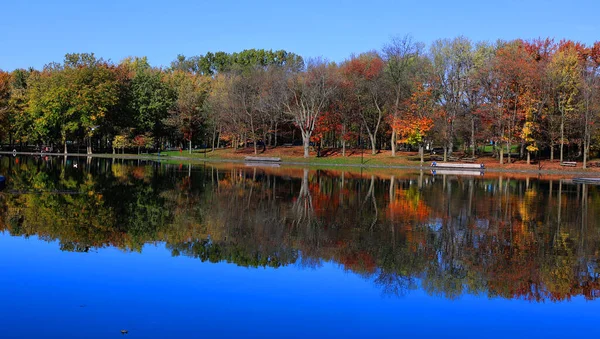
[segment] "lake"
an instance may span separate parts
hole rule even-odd
[[[600,317],[600,192],[597,186],[576,184],[567,178],[500,174],[468,175],[392,170],[307,169],[288,167],[248,167],[241,164],[171,164],[121,159],[0,157],[0,173],[8,178],[0,197],[0,338],[177,338],[222,337],[282,338],[330,337],[574,337],[595,335]]]

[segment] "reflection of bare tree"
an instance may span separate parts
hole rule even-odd
[[[369,188],[364,200],[363,205],[366,203],[369,198],[371,198],[374,210],[374,215],[369,229],[372,231],[377,222],[378,218],[378,210],[377,203],[375,198],[374,191],[375,176],[371,174],[371,179]]]
[[[294,203],[292,208],[294,212],[295,217],[294,222],[295,225],[299,225],[304,224],[309,225],[314,217],[314,210],[312,201],[312,197],[310,192],[308,174],[309,171],[306,167],[303,171],[303,174],[301,186],[297,199]]]

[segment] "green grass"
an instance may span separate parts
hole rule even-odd
[[[282,154],[275,149],[271,149],[265,156],[272,157],[280,157],[282,161],[296,163],[309,163],[319,165],[358,165],[362,164],[375,165],[410,165],[415,166],[420,164],[419,160],[410,161],[405,157],[398,156],[394,157],[383,155],[376,155],[374,156],[369,153],[365,152],[363,159],[356,155],[350,157],[334,156],[316,157],[312,154],[310,158],[305,158],[302,156],[291,156],[286,154]],[[251,156],[255,156],[252,153],[246,154],[237,153],[237,154],[232,153],[231,149],[221,149],[213,152],[195,151],[191,153],[185,152],[173,151],[161,152],[161,156],[165,156],[174,160],[178,158],[189,158],[194,160],[201,161],[205,159],[210,160],[235,160],[239,161],[243,160],[246,155]],[[262,156],[260,152],[257,156]]]
[[[486,145],[482,147],[478,147],[478,149],[483,151],[485,153],[492,153],[494,148],[494,146],[490,145]],[[520,145],[516,144],[518,145],[512,145],[511,148],[511,153],[518,153]],[[502,145],[504,150],[506,150],[506,145]]]

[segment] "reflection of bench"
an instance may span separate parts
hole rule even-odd
[[[244,158],[246,162],[269,162],[267,163],[280,162],[281,160],[281,159],[277,157],[256,157],[248,156]]]
[[[561,162],[560,166],[572,167],[576,167],[578,163],[574,162],[564,161],[566,162]]]

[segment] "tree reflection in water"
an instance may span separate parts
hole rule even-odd
[[[294,264],[304,267],[318,267],[324,262],[332,262],[371,281],[388,294],[401,295],[419,287],[433,295],[456,298],[466,293],[494,297],[557,301],[579,296],[594,300],[600,293],[599,267],[600,229],[596,221],[600,215],[599,192],[595,186],[576,185],[559,178],[540,179],[505,177],[463,177],[404,172],[359,174],[354,172],[282,168],[250,168],[228,165],[172,165],[114,159],[38,158],[4,158],[0,162],[0,169],[9,179],[8,187],[0,196],[0,227],[15,236],[37,236],[42,240],[59,242],[61,250],[83,252],[109,246],[129,251],[141,251],[146,243],[162,243],[172,253],[211,262],[228,262],[249,267],[277,267]]]

